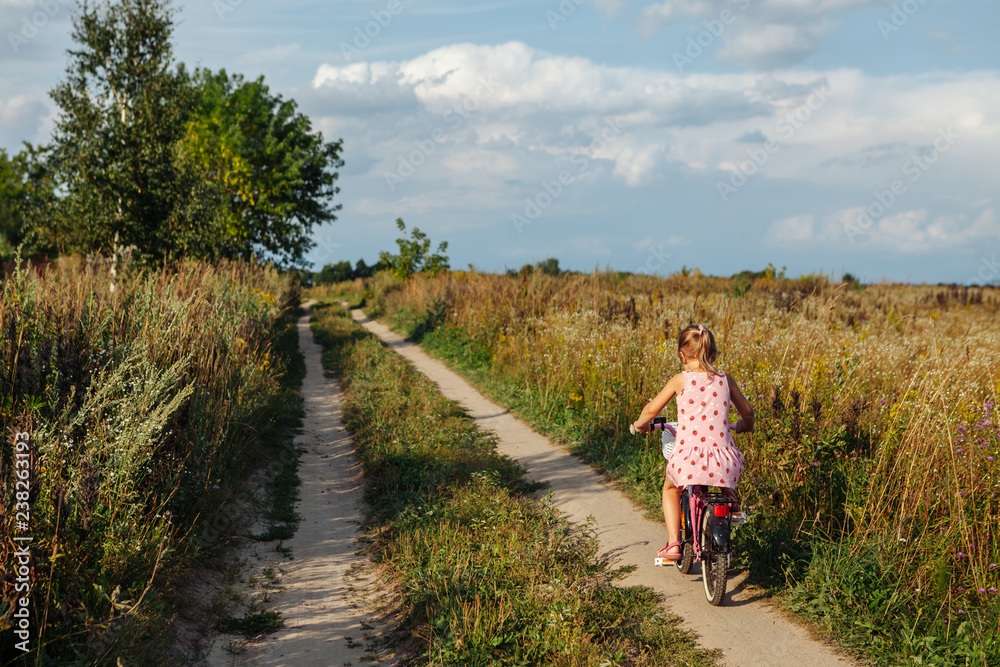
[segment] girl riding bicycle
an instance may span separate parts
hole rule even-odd
[[[714,367],[717,351],[713,333],[701,325],[690,325],[678,335],[678,353],[684,370],[670,379],[662,391],[645,406],[633,426],[639,432],[649,432],[649,422],[660,413],[672,398],[677,397],[678,405],[676,443],[667,463],[662,498],[663,513],[669,541],[657,554],[657,560],[672,561],[681,559],[679,486],[700,485],[735,488],[744,466],[743,456],[735,444],[731,433],[753,432],[755,413],[731,375],[717,371]],[[727,422],[730,406],[735,407],[741,417],[734,427]]]

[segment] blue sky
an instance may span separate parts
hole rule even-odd
[[[494,270],[557,256],[563,267],[586,271],[596,267],[669,274],[687,265],[718,276],[773,264],[793,274],[850,272],[871,281],[1000,283],[1000,219],[997,211],[1000,147],[1000,3],[983,0],[705,0],[367,1],[265,3],[259,0],[201,0],[177,5],[176,57],[185,63],[264,77],[272,89],[294,99],[328,139],[344,138],[339,220],[315,231],[314,263],[375,258],[379,250],[394,247],[396,217],[448,244],[453,267]],[[55,111],[47,94],[64,72],[73,2],[0,0],[0,146],[17,151],[21,141],[45,142]],[[370,41],[354,40],[367,29]]]

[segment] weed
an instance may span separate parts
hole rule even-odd
[[[686,323],[703,323],[714,330],[720,346],[719,366],[734,375],[757,412],[757,432],[737,438],[748,462],[739,490],[752,519],[737,532],[738,557],[754,579],[782,594],[794,608],[841,634],[843,642],[883,661],[1000,661],[1000,568],[990,567],[1000,561],[1000,436],[995,406],[1000,404],[1000,333],[996,327],[1000,290],[951,286],[839,285],[819,276],[790,281],[772,271],[717,280],[692,271],[664,279],[603,273],[548,276],[539,272],[515,276],[457,273],[398,282],[383,274],[367,282],[369,314],[385,316],[397,330],[420,340],[425,349],[452,364],[496,400],[609,475],[653,517],[658,517],[664,465],[657,446],[628,434],[628,424],[678,369],[674,336]],[[855,641],[853,621],[873,626],[877,643]],[[855,568],[863,563],[894,574],[886,579]]]
[[[42,273],[21,269],[4,278],[0,294],[0,432],[7,434],[0,448],[0,504],[13,508],[13,433],[20,430],[32,435],[31,530],[35,545],[46,545],[33,553],[32,661],[105,664],[119,654],[138,662],[167,660],[162,647],[171,645],[169,619],[181,601],[170,583],[193,563],[220,551],[234,534],[238,509],[246,499],[241,482],[259,460],[288,458],[279,445],[297,416],[295,390],[284,381],[302,372],[294,358],[287,356],[290,320],[298,294],[290,279],[271,268],[243,263],[183,263],[154,273],[127,267],[112,276],[106,266],[87,264],[76,258],[63,258],[47,265]],[[0,663],[14,644],[10,607],[0,602]],[[14,600],[14,580],[0,579],[0,600]],[[12,542],[0,542],[0,562],[13,562]],[[6,535],[14,533],[13,512],[0,520]]]
[[[219,619],[216,624],[216,629],[226,634],[240,634],[246,637],[255,637],[262,634],[273,632],[282,627],[283,621],[279,613],[271,610],[247,612],[243,617],[237,618],[227,615]]]

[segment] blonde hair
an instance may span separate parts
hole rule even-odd
[[[714,336],[710,330],[700,325],[690,325],[680,332],[678,336],[678,351],[690,359],[697,359],[710,378],[714,375],[720,374],[713,365],[717,355],[717,349]]]

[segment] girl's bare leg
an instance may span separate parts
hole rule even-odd
[[[662,494],[662,505],[665,523],[668,535],[668,544],[679,540],[680,520],[680,513],[679,490],[672,482],[669,476],[665,476]],[[680,548],[675,546],[665,553],[676,554],[680,553]]]

